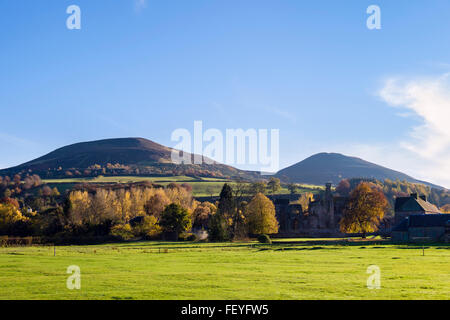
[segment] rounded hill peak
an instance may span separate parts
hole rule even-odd
[[[336,185],[343,179],[348,178],[372,178],[380,180],[390,179],[393,180],[406,180],[412,182],[418,182],[413,178],[400,172],[389,169],[364,160],[356,157],[352,157],[337,153],[330,153],[322,152],[309,157],[304,160],[279,171],[276,176],[285,181],[300,183],[319,184],[321,185],[330,182]]]

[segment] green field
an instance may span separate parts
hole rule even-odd
[[[53,247],[18,247],[0,248],[0,299],[450,299],[450,245],[439,245],[427,247],[422,257],[422,246],[357,243],[346,245],[327,241],[312,243],[305,240],[293,242],[285,240],[269,245],[250,243],[192,243],[142,242],[88,246],[72,246],[56,247],[56,257]],[[81,268],[81,290],[66,289],[67,268],[72,264]],[[368,289],[366,285],[367,276],[366,271],[369,265],[378,265],[381,270],[381,289]]]
[[[233,184],[230,180],[215,178],[197,178],[186,176],[149,177],[133,176],[101,176],[93,178],[72,178],[50,179],[43,179],[43,182],[48,184],[52,187],[57,187],[62,193],[71,188],[78,183],[130,183],[148,181],[165,186],[171,183],[187,183],[192,186],[193,195],[198,197],[215,196],[219,195],[224,183],[226,182]],[[299,185],[298,193],[310,192],[314,193],[324,188],[320,186],[304,185]],[[285,187],[282,187],[276,194],[289,194],[289,190]]]
[[[192,177],[184,176],[178,176],[156,177],[130,176],[100,176],[92,178],[72,178],[50,179],[43,179],[43,183],[126,183],[147,181],[156,182],[184,182],[195,181],[196,179]]]
[[[64,192],[69,189],[73,188],[74,185],[78,183],[131,183],[147,181],[165,186],[173,182],[181,184],[182,183],[187,183],[192,186],[192,191],[194,196],[211,196],[209,195],[217,196],[222,188],[224,183],[228,181],[228,180],[213,178],[196,178],[185,176],[152,177],[130,176],[101,176],[93,178],[78,178],[56,179],[44,179],[43,182],[48,184],[52,187],[56,186],[60,191]]]

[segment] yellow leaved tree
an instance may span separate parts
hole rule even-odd
[[[23,216],[19,209],[15,206],[11,204],[7,203],[8,204],[1,204],[0,202],[0,232],[3,233],[7,232],[8,228],[14,224],[14,223],[22,221],[27,221],[28,219],[27,217]]]
[[[273,234],[278,232],[279,225],[275,215],[275,209],[274,205],[270,199],[269,199],[261,193],[257,193],[253,198],[248,204],[245,209],[245,216],[249,232],[253,234]]]

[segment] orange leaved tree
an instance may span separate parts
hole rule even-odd
[[[361,182],[350,194],[348,203],[343,212],[343,215],[340,222],[340,228],[343,233],[362,233],[362,237],[365,238],[367,233],[377,231],[380,222],[383,218],[385,212],[389,205],[384,193],[379,189],[366,182]]]

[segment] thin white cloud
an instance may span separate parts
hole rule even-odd
[[[266,106],[265,109],[268,112],[273,114],[277,116],[285,119],[290,121],[294,123],[296,123],[296,118],[294,115],[287,111],[280,108],[270,106]]]
[[[147,6],[147,0],[134,0],[134,4],[135,10],[136,12],[140,12],[146,8]]]
[[[10,147],[14,147],[26,149],[32,149],[40,147],[40,146],[37,142],[30,140],[17,136],[11,134],[0,132],[0,144],[9,146]]]
[[[421,124],[411,127],[408,138],[401,140],[394,139],[391,144],[370,146],[356,145],[352,146],[352,151],[362,157],[407,173],[416,178],[442,185],[448,188],[450,187],[450,84],[449,74],[433,77],[408,79],[402,78],[388,78],[379,92],[379,96],[390,106],[402,109],[401,116],[409,116],[421,119]]]
[[[0,154],[2,155],[0,158],[0,169],[18,165],[19,164],[33,159],[29,157],[36,157],[40,155],[40,150],[42,147],[40,144],[34,141],[10,134],[2,132],[0,132]]]

